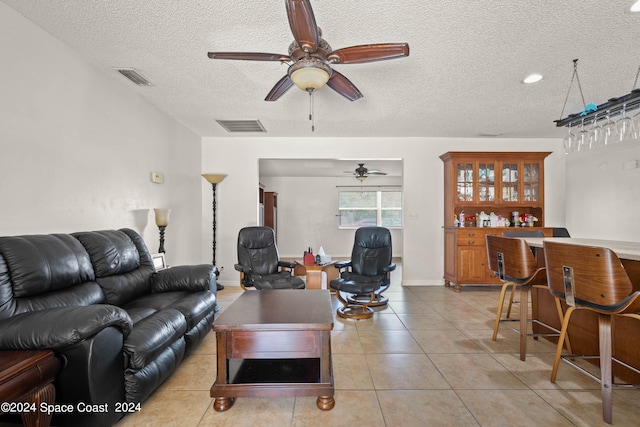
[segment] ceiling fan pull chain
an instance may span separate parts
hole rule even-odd
[[[311,128],[313,133],[315,130],[314,110],[314,90],[308,90],[310,98],[310,108],[309,119],[312,123],[312,124]]]

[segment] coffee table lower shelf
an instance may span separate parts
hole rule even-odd
[[[324,383],[320,382],[320,358],[310,358],[308,359],[229,359],[229,375],[231,379],[229,383],[214,383],[211,389],[211,396],[215,397],[214,406],[215,411],[225,411],[232,406],[236,397],[282,397],[305,396],[319,396],[316,403],[320,410],[331,410],[335,403],[333,398],[334,388],[332,382]]]

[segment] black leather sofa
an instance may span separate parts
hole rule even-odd
[[[63,368],[55,380],[56,402],[73,405],[69,413],[54,413],[53,424],[61,426],[111,426],[128,412],[138,410],[137,404],[143,401],[166,379],[209,332],[213,324],[216,305],[216,271],[213,265],[176,266],[156,272],[149,252],[140,235],[129,229],[77,233],[0,237],[0,350],[39,349],[53,349],[63,363]],[[88,407],[96,412],[81,412]]]

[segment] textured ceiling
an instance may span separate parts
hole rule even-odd
[[[410,57],[389,61],[334,66],[360,89],[365,98],[351,103],[325,86],[315,95],[315,133],[308,120],[309,96],[294,87],[276,102],[264,102],[265,95],[286,72],[286,65],[270,62],[208,60],[207,51],[241,51],[285,53],[292,40],[283,0],[150,1],[144,0],[1,0],[54,36],[71,46],[91,63],[130,84],[111,69],[115,67],[134,67],[155,85],[133,89],[201,136],[244,136],[248,134],[229,134],[215,120],[259,119],[267,130],[266,137],[312,136],[416,136],[473,137],[488,135],[511,137],[558,137],[565,133],[552,122],[560,116],[573,70],[572,59],[579,58],[579,74],[586,101],[598,104],[631,91],[640,61],[640,15],[626,12],[632,0],[553,0],[537,1],[487,0],[399,0],[311,0],[316,20],[333,49],[361,44],[389,42],[409,42]],[[565,113],[574,113],[584,107],[575,83]],[[541,83],[525,85],[520,81],[532,71],[545,75]]]

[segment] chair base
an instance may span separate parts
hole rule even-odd
[[[337,315],[342,318],[353,319],[357,320],[362,319],[367,319],[373,317],[374,310],[369,307],[369,303],[373,301],[375,297],[375,292],[368,294],[359,294],[361,295],[368,295],[368,301],[355,303],[350,303],[349,298],[345,299],[342,295],[342,291],[336,289],[336,297],[342,304],[344,306],[337,309]],[[359,295],[357,294],[351,294],[354,295]]]
[[[337,309],[337,315],[342,318],[359,320],[364,319],[372,318],[374,313],[373,309],[363,305],[350,304],[345,307],[341,307]]]
[[[355,294],[348,298],[348,302],[356,305],[365,304],[371,307],[377,307],[384,306],[388,304],[388,298],[380,293],[376,292],[372,302],[369,294]]]

